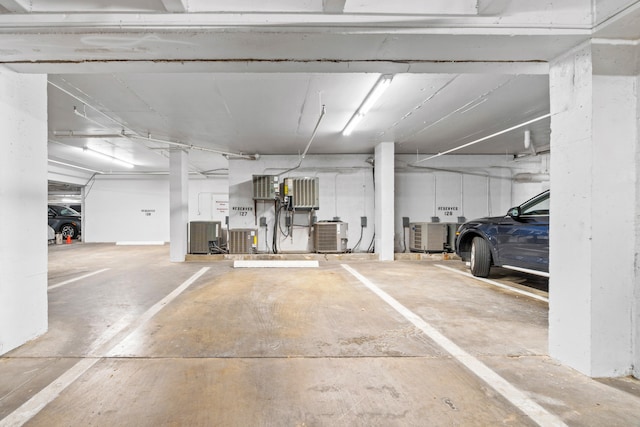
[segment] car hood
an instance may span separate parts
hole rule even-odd
[[[483,224],[490,224],[497,223],[504,219],[504,216],[498,216],[494,217],[489,217],[479,218],[468,221],[463,225],[466,227],[472,227]]]

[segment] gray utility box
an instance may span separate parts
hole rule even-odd
[[[224,244],[222,234],[221,221],[193,221],[189,223],[189,254],[208,254],[212,252],[212,248],[221,246]]]
[[[314,224],[314,233],[315,251],[318,253],[343,253],[347,251],[348,233],[348,224],[344,222],[334,221],[324,221]]]
[[[228,243],[229,253],[232,254],[252,254],[257,252],[257,231],[254,229],[229,229]]]
[[[283,197],[284,202],[288,209],[299,210],[315,210],[319,209],[319,178],[315,177],[298,177],[294,178],[285,178],[282,184],[281,194]]]
[[[448,225],[444,223],[415,222],[417,223],[410,223],[410,241],[409,248],[411,252],[440,252],[447,251],[448,247]]]
[[[279,199],[280,195],[279,177],[276,175],[253,175],[252,179],[253,185],[253,200],[274,200]]]

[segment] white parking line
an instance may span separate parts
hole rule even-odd
[[[73,279],[70,279],[66,281],[48,287],[48,290],[55,289],[63,286],[92,276],[103,272],[109,270],[109,268],[105,268],[100,270],[80,276]]]
[[[16,427],[21,426],[26,423],[36,415],[48,404],[58,397],[63,391],[83,374],[97,363],[102,358],[96,357],[94,358],[84,358],[77,363],[68,370],[6,417],[0,421],[0,427]],[[204,267],[173,291],[141,315],[132,326],[134,327],[134,332],[141,327],[163,308],[171,302],[207,271],[211,268],[209,267]],[[90,347],[90,352],[94,351],[104,344],[118,332],[110,329],[106,330]],[[119,324],[118,329],[123,330],[127,325]],[[117,346],[110,350],[113,351]]]
[[[488,279],[477,277],[469,273],[464,272],[453,268],[442,265],[436,264],[437,267],[468,277],[472,278],[497,287],[508,290],[512,292],[524,295],[531,298],[539,300],[544,302],[549,303],[549,299],[545,297],[529,292],[522,290]]]
[[[526,395],[477,359],[466,352],[418,316],[348,265],[342,263],[343,267],[363,284],[393,308],[407,320],[419,329],[454,358],[519,409],[540,426],[567,426],[561,419],[547,411]]]

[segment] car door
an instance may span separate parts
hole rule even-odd
[[[500,265],[505,265],[548,272],[549,236],[549,193],[547,192],[539,197],[524,204],[517,208],[516,215],[506,215],[498,226],[498,249]]]

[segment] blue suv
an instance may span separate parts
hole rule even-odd
[[[549,265],[549,213],[550,191],[547,190],[522,204],[510,209],[505,216],[476,219],[461,225],[457,232],[456,245],[456,253],[465,261],[469,263],[472,275],[480,277],[488,277],[491,266],[502,267],[548,277]]]

